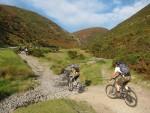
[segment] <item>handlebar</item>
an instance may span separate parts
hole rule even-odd
[[[115,80],[119,75],[113,78],[110,78],[110,82],[111,80]]]

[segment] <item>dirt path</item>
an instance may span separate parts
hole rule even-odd
[[[16,109],[19,107],[25,106],[42,101],[45,101],[51,99],[63,98],[74,93],[69,92],[67,87],[63,86],[56,86],[56,84],[55,84],[58,77],[59,76],[54,76],[54,74],[50,70],[48,64],[46,63],[39,62],[37,58],[31,56],[27,56],[24,54],[20,54],[20,57],[26,61],[32,69],[34,73],[38,76],[37,79],[39,81],[39,85],[33,89],[22,93],[18,93],[14,94],[9,97],[5,99],[0,102],[0,113],[11,113]]]
[[[129,107],[125,104],[123,100],[119,99],[109,99],[105,94],[105,86],[91,86],[93,87],[89,87],[87,92],[85,92],[85,93],[69,97],[72,99],[85,101],[89,102],[96,111],[98,113],[150,113],[150,92],[148,91],[146,91],[140,88],[141,87],[136,87],[136,92],[138,96],[138,104],[137,106],[133,108]]]
[[[69,98],[77,100],[87,101],[89,104],[93,106],[97,113],[150,113],[150,91],[142,88],[139,86],[133,84],[129,84],[130,86],[134,88],[138,97],[138,104],[136,107],[132,108],[127,106],[123,100],[119,99],[110,99],[106,96],[105,91],[105,86],[107,82],[104,82],[104,85],[94,86],[89,87],[87,91],[81,94],[75,95],[71,95]],[[42,74],[39,79],[41,84],[40,87],[43,93],[44,92],[46,94],[51,94],[51,93],[56,91],[57,93],[58,89],[55,87],[53,87],[53,74],[50,70],[48,64],[44,63],[40,63],[37,59],[30,56],[23,56],[25,55],[21,56],[24,60],[26,60],[36,74]],[[107,67],[102,67],[102,70],[101,70],[103,77],[107,79],[110,75],[108,74],[111,72],[107,72]],[[62,93],[63,92],[59,93],[58,91],[58,97],[62,96],[69,95],[68,91],[65,91]]]
[[[129,86],[133,87],[138,97],[138,105],[136,107],[132,108],[126,105],[124,101],[125,100],[117,99],[110,99],[106,96],[105,91],[105,87],[107,82],[104,82],[104,85],[96,86],[92,86],[87,89],[89,90],[84,93],[77,95],[70,96],[71,99],[86,101],[90,104],[91,104],[94,109],[95,109],[97,113],[150,113],[150,91],[139,86],[133,84],[129,84]],[[104,78],[109,78],[109,74],[106,71],[107,68],[105,67],[103,67],[102,73]]]
[[[54,81],[56,77],[49,68],[48,64],[39,62],[37,58],[31,56],[21,55],[20,55],[23,60],[27,61],[27,62],[34,72],[38,77],[40,84],[38,87],[31,91],[29,91],[23,94],[15,95],[12,96],[5,100],[4,102],[0,103],[0,113],[9,113],[18,107],[25,106],[23,105],[28,105],[35,102],[44,101],[50,99],[57,98],[61,98],[69,96],[69,98],[74,99],[80,101],[86,101],[94,108],[97,113],[150,113],[150,91],[142,88],[139,86],[132,84],[129,85],[134,88],[138,97],[138,104],[137,106],[133,108],[129,107],[125,104],[123,100],[119,99],[110,99],[106,96],[105,92],[105,88],[106,82],[104,82],[104,85],[94,86],[89,87],[87,91],[81,94],[73,95],[65,88],[63,87],[55,87],[54,85]],[[108,78],[110,74],[106,71],[108,67],[103,67],[102,73],[104,78]]]
[[[21,58],[25,60],[32,69],[35,74],[39,76],[38,80],[40,84],[38,88],[39,88],[41,92],[45,94],[45,95],[52,96],[53,93],[55,96],[55,98],[63,97],[64,95],[64,97],[70,94],[70,93],[67,88],[68,87],[63,87],[59,86],[55,87],[55,80],[59,77],[55,75],[54,75],[52,71],[49,68],[49,64],[45,62],[38,62],[40,61],[36,58],[32,56],[27,56],[23,54],[19,55],[21,56]]]

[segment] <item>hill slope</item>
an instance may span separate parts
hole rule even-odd
[[[129,63],[131,67],[139,72],[150,73],[150,4],[137,13],[130,18],[120,24],[114,28],[109,32],[102,38],[97,41],[93,44],[92,48],[90,48],[96,56],[104,57],[109,58],[121,59]]]
[[[33,12],[22,9],[15,7],[3,5],[0,5],[0,45],[14,45],[30,43],[38,44],[46,46],[47,45],[53,45],[65,47],[72,47],[76,46],[76,40],[67,32],[66,32],[56,24],[48,19],[37,14]]]
[[[92,43],[90,42],[94,42],[92,41],[96,38],[94,37],[100,36],[104,34],[108,31],[108,29],[99,27],[94,27],[96,28],[89,28],[78,31],[73,33],[79,40],[80,42],[81,47],[87,48],[85,47],[90,46],[88,45]]]

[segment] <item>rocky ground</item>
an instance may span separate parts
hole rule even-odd
[[[51,99],[59,98],[63,98],[74,93],[70,92],[69,92],[67,87],[66,86],[66,82],[62,79],[64,79],[63,76],[58,77],[53,74],[52,71],[51,72],[47,63],[43,63],[39,62],[36,58],[31,56],[27,56],[24,54],[20,54],[20,57],[26,61],[32,69],[36,76],[38,76],[37,79],[39,82],[39,86],[35,88],[24,93],[15,94],[11,96],[0,102],[0,113],[10,113],[19,107],[26,106],[30,104],[40,102],[38,101],[43,101]]]

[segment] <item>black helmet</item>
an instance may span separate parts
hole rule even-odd
[[[119,61],[116,61],[115,65],[116,64],[118,66],[123,62]]]

